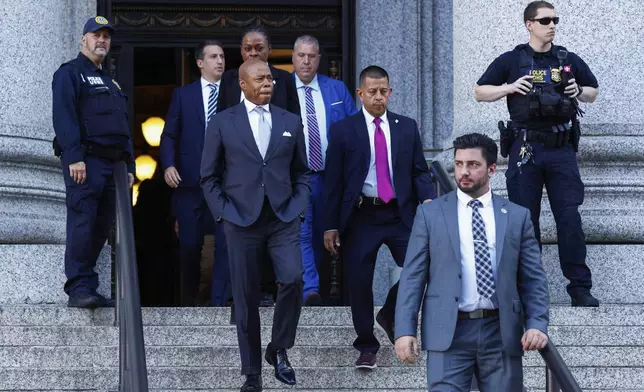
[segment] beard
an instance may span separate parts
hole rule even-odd
[[[461,180],[457,181],[457,185],[460,190],[465,193],[469,195],[478,193],[484,186],[485,185],[483,180],[475,181],[469,179],[470,183],[468,185],[464,185],[461,183],[462,179],[461,177]]]

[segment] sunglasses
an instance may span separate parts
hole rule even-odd
[[[556,26],[559,22],[559,17],[543,17],[545,18],[535,19],[531,19],[531,21],[535,21],[540,23],[542,25],[549,25],[552,21]]]

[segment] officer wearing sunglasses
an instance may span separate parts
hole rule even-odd
[[[502,155],[508,158],[508,169],[505,175],[509,200],[530,209],[536,237],[540,241],[539,219],[543,185],[545,185],[556,224],[560,262],[563,274],[570,282],[567,288],[573,306],[598,306],[599,302],[590,292],[592,284],[591,272],[586,263],[585,239],[578,208],[583,203],[584,189],[576,159],[576,153],[580,134],[578,118],[584,113],[579,107],[579,102],[593,103],[597,96],[598,82],[588,66],[580,57],[562,47],[553,44],[556,28],[559,21],[553,5],[545,1],[532,1],[523,12],[525,25],[530,34],[529,43],[520,45],[495,59],[478,81],[475,90],[476,101],[491,102],[506,97],[511,121],[506,125],[500,121]]]

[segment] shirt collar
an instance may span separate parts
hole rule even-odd
[[[363,106],[362,111],[365,117],[366,121],[368,125],[374,123],[375,117],[370,114]],[[383,124],[388,124],[387,115],[387,111],[385,110],[384,114],[380,117]]]
[[[317,73],[312,80],[308,85],[310,87],[314,90],[318,91],[320,90],[318,80]],[[297,89],[302,88],[306,86],[297,75],[296,73],[295,75],[295,79],[296,87]]]
[[[200,80],[201,81],[201,85],[202,89],[205,89],[207,87],[209,87],[210,82],[209,82],[202,76]],[[219,81],[212,83],[218,86],[219,88],[220,84],[221,78]]]
[[[102,71],[102,67],[98,66],[93,62],[86,56],[81,52],[80,51],[77,58],[81,60],[82,65],[86,68],[92,71]]]
[[[257,106],[261,106],[263,108],[267,111],[270,112],[269,104],[261,105],[257,105],[245,99],[243,101],[247,111],[247,113],[251,113]]]
[[[490,188],[487,193],[477,198],[483,205],[483,207],[487,207],[492,206],[492,193]],[[463,204],[464,206],[468,206],[468,204],[473,198],[457,188],[457,195],[459,202]]]

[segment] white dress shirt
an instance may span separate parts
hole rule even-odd
[[[328,146],[327,129],[326,110],[316,74],[312,80],[308,85],[311,89],[311,93],[314,105],[320,136],[323,168],[325,163],[326,151]],[[304,128],[304,134],[307,156],[310,156],[309,143],[309,136],[308,121],[306,103],[305,85],[295,73],[295,80],[301,111],[301,116]]]
[[[204,107],[205,121],[207,124],[208,114],[208,103],[211,90],[210,85],[209,87],[210,82],[208,82],[205,78],[201,77],[202,96]],[[219,98],[220,88],[220,80],[212,84],[217,85],[217,89],[218,95],[217,102]]]
[[[250,124],[257,147],[261,150],[259,130],[260,118],[260,114],[255,111],[255,107],[259,106],[263,107],[266,111],[264,113],[264,117],[272,130],[272,118],[269,107],[269,104],[263,105],[257,105],[248,101],[249,100],[243,100],[245,105],[249,119]],[[271,139],[268,136],[267,139]]]
[[[468,312],[480,309],[494,309],[495,307],[492,300],[484,298],[478,293],[477,287],[475,257],[472,227],[472,208],[467,205],[473,198],[463,192],[457,188],[458,208],[458,222],[460,242],[462,282],[461,295],[459,299],[459,310]],[[485,224],[486,236],[495,283],[497,279],[496,252],[496,240],[495,221],[491,189],[486,193],[477,199],[484,205],[478,209]]]
[[[368,197],[378,197],[377,177],[375,157],[375,134],[376,126],[374,122],[375,118],[370,114],[363,107],[362,110],[365,117],[370,143],[370,161],[368,173],[362,188],[362,193]],[[391,149],[391,140],[390,129],[387,117],[387,111],[379,118],[381,118],[380,128],[382,129],[386,140],[390,177],[393,188],[394,185]],[[393,197],[395,197],[395,187],[394,190]]]

